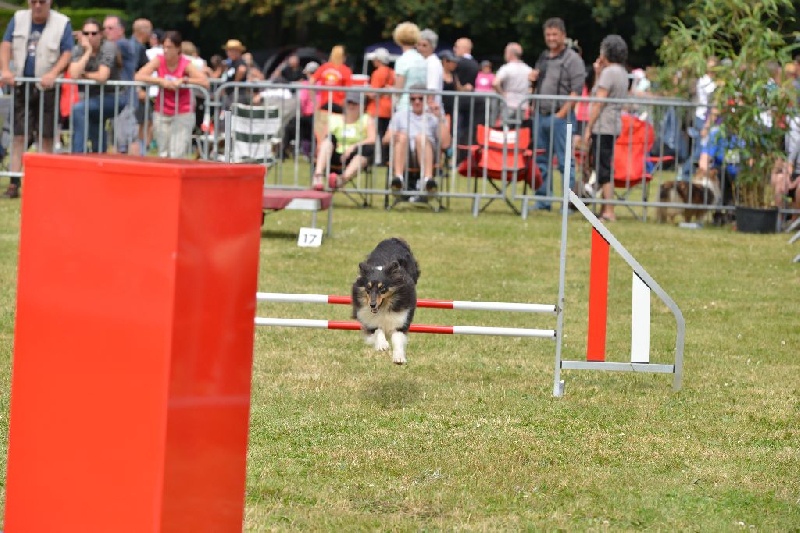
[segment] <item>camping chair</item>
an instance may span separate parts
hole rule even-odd
[[[511,210],[516,214],[522,214],[506,193],[507,185],[520,181],[524,182],[523,195],[527,193],[529,186],[533,191],[540,186],[542,181],[539,171],[533,160],[533,154],[529,148],[530,140],[530,128],[508,129],[491,128],[478,124],[476,134],[476,145],[468,147],[468,155],[461,162],[458,167],[459,174],[468,178],[475,178],[473,192],[475,196],[473,207],[473,216],[483,211],[497,198],[491,198],[481,208],[478,193],[478,181],[486,176],[487,181],[504,200]]]
[[[648,185],[654,176],[647,169],[647,156],[652,148],[654,140],[654,131],[651,124],[632,115],[623,113],[621,117],[622,123],[622,130],[615,143],[613,167],[613,179],[616,199],[623,201],[630,200],[630,195],[635,187],[642,185],[642,201],[646,202],[648,198]],[[643,207],[642,221],[646,220],[646,208]],[[637,216],[630,206],[624,205],[627,209]],[[625,189],[618,194],[615,189]]]
[[[371,207],[372,199],[370,195],[360,192],[361,177],[364,176],[366,181],[366,189],[372,189],[373,175],[372,165],[368,165],[365,169],[363,169],[350,181],[342,188],[336,190],[340,192],[352,202],[359,207]],[[314,129],[315,147],[315,155],[311,162],[311,172],[313,175],[316,162],[317,153],[324,138],[321,131]],[[327,170],[326,176],[333,172],[339,174],[344,173],[344,166],[329,162],[326,166]]]
[[[423,170],[415,153],[409,147],[406,162],[403,194],[388,192],[384,198],[384,209],[390,210],[406,202],[411,203],[416,206],[438,212],[445,208],[442,192],[446,190],[448,185],[445,176],[444,168],[447,168],[447,157],[445,148],[441,146],[441,138],[434,147],[434,158],[432,176],[436,181],[439,192],[432,198],[427,198],[427,201],[416,203],[411,201],[412,196],[408,196],[411,192],[416,196],[424,196],[424,192],[416,190],[422,177]],[[389,144],[384,144],[380,147],[381,155],[381,162],[379,166],[386,166],[386,172],[385,187],[387,191],[391,191],[391,183],[393,176],[394,148]]]
[[[259,163],[270,167],[275,161],[275,147],[280,144],[279,134],[282,125],[280,108],[276,106],[250,105],[236,103],[231,106],[230,115],[230,136],[225,147],[225,161],[236,163]]]

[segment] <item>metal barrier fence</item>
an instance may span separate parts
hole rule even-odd
[[[374,132],[375,146],[358,145],[356,153],[368,161],[341,190],[362,200],[365,206],[375,195],[385,199],[385,205],[396,205],[402,200],[424,195],[424,177],[436,179],[438,207],[460,199],[470,200],[475,216],[491,202],[500,201],[525,218],[529,209],[562,202],[559,175],[563,175],[564,161],[573,165],[573,189],[586,203],[623,205],[645,221],[648,207],[676,211],[687,208],[721,212],[732,209],[736,184],[729,171],[737,162],[725,161],[720,168],[718,194],[704,187],[699,205],[681,201],[679,197],[660,198],[658,192],[667,181],[686,180],[690,188],[698,186],[691,181],[702,140],[695,126],[695,105],[687,101],[659,98],[646,99],[602,100],[605,104],[619,106],[623,119],[622,131],[615,142],[612,173],[614,199],[602,199],[586,163],[589,155],[583,147],[565,155],[562,130],[567,122],[547,112],[568,101],[574,103],[569,118],[579,136],[586,122],[576,118],[576,109],[599,99],[528,95],[518,109],[508,109],[499,94],[418,90],[412,94],[434,99],[441,106],[445,126],[429,135],[433,149],[432,176],[424,176],[427,158],[399,152],[415,145],[410,138],[405,146],[386,134],[390,118],[370,116],[366,129]],[[0,96],[0,117],[7,135],[0,137],[9,153],[10,167],[0,170],[1,175],[18,177],[21,154],[31,142],[39,149],[66,152],[106,151],[133,152],[139,149],[148,155],[190,157],[229,162],[258,162],[268,166],[267,187],[309,188],[315,174],[324,176],[323,188],[337,185],[328,176],[346,171],[330,159],[319,162],[317,155],[325,142],[330,117],[342,113],[344,89],[297,84],[213,82],[210,91],[197,86],[170,92],[139,82],[110,82],[100,85],[90,81],[59,79],[52,93],[56,103],[56,113],[48,113],[34,78],[17,78],[17,86]],[[409,91],[355,86],[346,88],[346,94],[356,95],[361,110],[380,98],[390,98],[398,105],[392,116],[399,126],[419,120],[431,113],[426,105],[421,112],[408,98]],[[393,191],[390,184],[402,168],[403,190]],[[348,145],[350,128],[344,127],[338,145]],[[163,146],[172,141],[182,146],[176,151]],[[189,113],[169,114],[170,106]],[[54,132],[54,143],[47,138],[47,131]]]

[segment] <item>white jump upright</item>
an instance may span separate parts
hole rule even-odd
[[[562,229],[558,307],[563,311],[559,315],[559,321],[563,320],[564,298],[564,279],[566,267],[566,248],[568,229],[568,207],[570,202],[592,226],[592,242],[587,349],[586,361],[562,359],[561,346],[562,323],[557,324],[557,338],[553,394],[558,397],[564,395],[564,382],[561,378],[561,370],[601,370],[673,374],[673,390],[679,390],[681,386],[685,332],[685,321],[681,311],[673,300],[624,247],[570,188],[570,168],[567,164],[563,180]],[[608,262],[610,249],[614,250],[632,270],[632,300],[631,309],[632,323],[631,350],[629,361],[622,362],[606,361],[605,351],[608,277]],[[676,321],[676,336],[674,362],[670,364],[656,364],[650,362],[650,307],[651,293],[656,295],[671,311]],[[571,153],[572,126],[568,124],[566,136],[566,153]]]

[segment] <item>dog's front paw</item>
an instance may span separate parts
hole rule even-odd
[[[365,335],[364,337],[364,341],[367,345],[372,346],[374,346],[375,342],[375,333],[371,333],[373,334]]]
[[[384,337],[379,339],[376,338],[374,345],[375,349],[378,351],[386,351],[390,348],[390,344]]]
[[[377,351],[385,351],[389,349],[390,345],[382,329],[377,329],[374,336],[375,337],[374,346]]]
[[[405,351],[407,342],[407,338],[405,334],[401,332],[394,332],[391,337],[393,349],[393,357],[392,359],[394,364],[401,365],[406,364],[406,360]]]

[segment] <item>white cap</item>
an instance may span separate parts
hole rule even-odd
[[[312,74],[318,69],[320,65],[317,62],[313,61],[308,62],[303,69],[303,72],[306,73]]]
[[[639,68],[632,70],[632,76],[636,79],[642,79],[646,77],[645,72],[643,69]]]
[[[371,52],[366,54],[367,60],[377,60],[384,64],[390,63],[391,57],[390,53],[386,48],[380,47]]]

